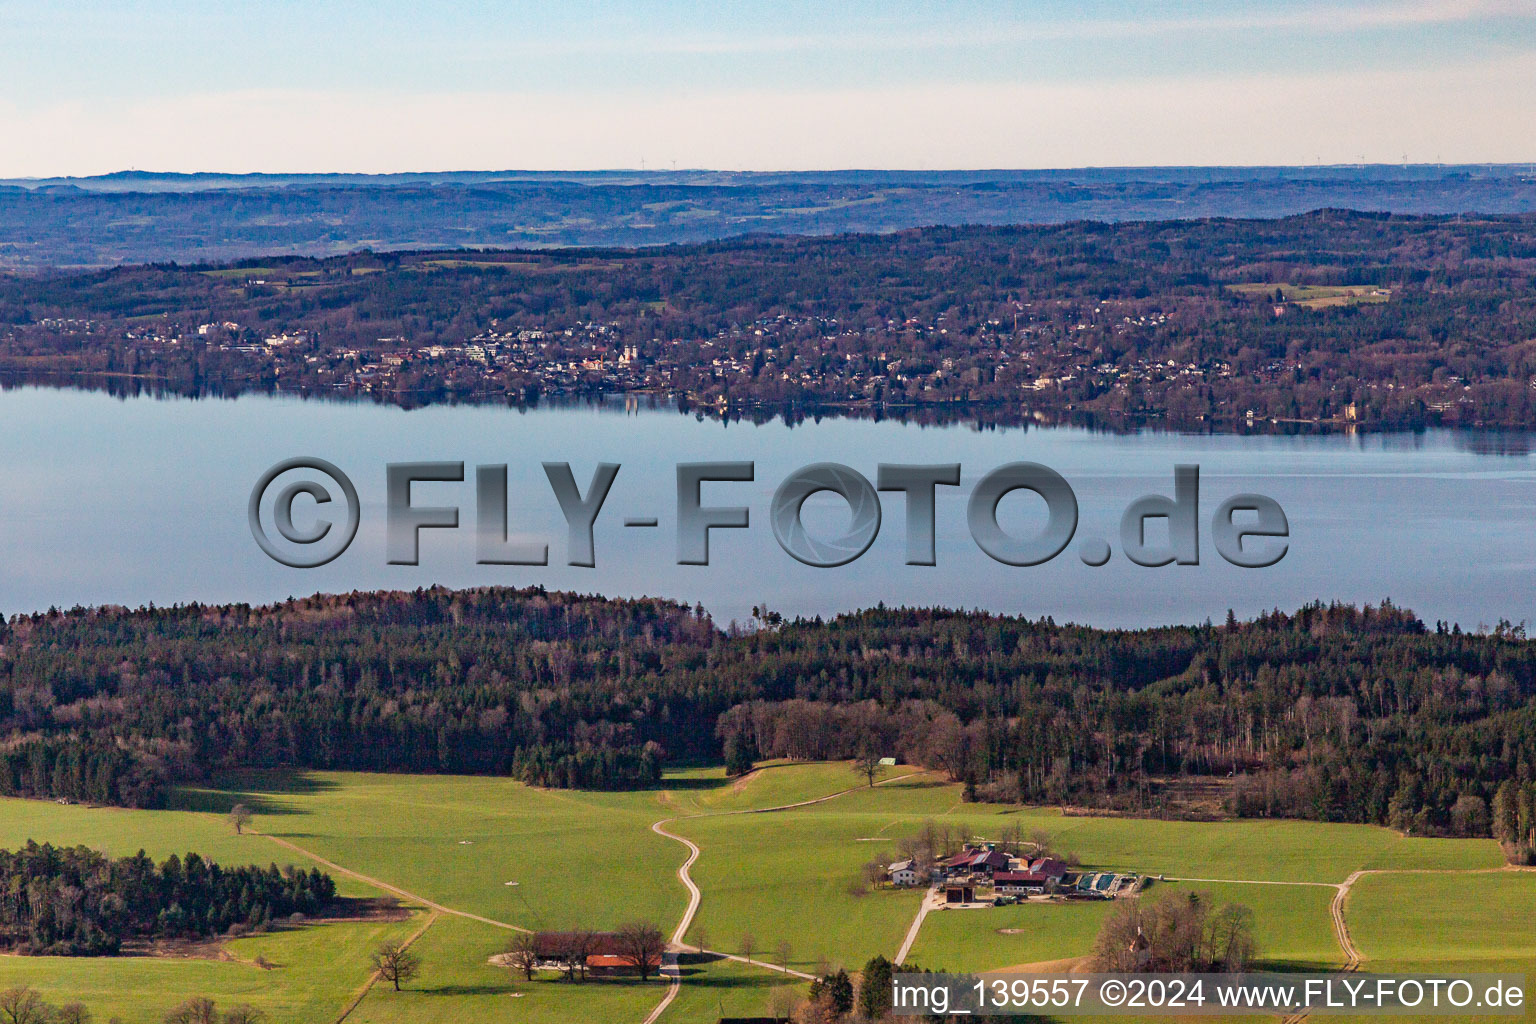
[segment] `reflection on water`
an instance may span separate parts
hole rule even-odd
[[[1526,431],[1491,430],[1487,431],[1457,431],[1450,434],[1460,449],[1481,455],[1508,456],[1527,456],[1531,454],[1532,446],[1532,434]]]

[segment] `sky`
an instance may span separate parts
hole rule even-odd
[[[173,171],[366,172],[487,169],[702,168],[765,170],[1536,161],[1536,0],[990,0],[961,4],[893,0],[840,2],[433,2],[311,0],[232,4],[172,0],[0,2],[0,177],[82,175],[129,169]]]

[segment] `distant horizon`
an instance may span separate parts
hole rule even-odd
[[[1015,169],[739,171],[622,169],[360,173],[334,172],[258,173],[121,171],[102,176],[0,180],[0,267],[95,266],[166,260],[218,261],[276,254],[327,256],[368,248],[376,251],[479,247],[639,246],[704,242],[743,235],[816,235],[883,232],[938,225],[1012,225],[1233,218],[1270,219],[1336,209],[1397,215],[1536,215],[1536,169],[1523,164],[1175,166]]]
[[[1283,163],[1092,164],[1037,166],[963,166],[941,167],[896,166],[796,167],[743,169],[704,166],[692,167],[665,167],[619,166],[542,168],[526,167],[474,167],[426,168],[380,171],[358,170],[236,170],[214,169],[183,170],[128,167],[88,174],[20,175],[0,178],[0,183],[103,180],[134,177],[151,178],[306,178],[368,177],[375,178],[527,175],[536,177],[618,175],[654,176],[721,175],[727,176],[924,175],[1050,175],[1083,172],[1115,174],[1162,171],[1204,172],[1321,171],[1391,171],[1480,169],[1536,173],[1536,160],[1503,160],[1495,161]]]

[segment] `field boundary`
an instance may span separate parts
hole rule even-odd
[[[335,1024],[342,1024],[357,1008],[381,978],[379,972],[375,970],[346,1006],[335,1020]],[[407,949],[423,936],[438,919],[441,914],[436,910],[431,910],[422,925],[401,944],[401,949]]]
[[[904,963],[919,934],[921,927],[930,911],[934,909],[937,896],[937,889],[930,888],[925,891],[917,913],[912,922],[896,955],[894,963],[898,966]]]
[[[258,835],[276,844],[308,858],[322,866],[390,893],[402,899],[419,904],[435,912],[464,918],[515,932],[530,932],[530,929],[449,907],[376,878],[345,867],[278,836],[247,828],[249,834]]]
[[[1362,958],[1349,933],[1345,911],[1345,905],[1350,889],[1358,879],[1368,872],[1361,870],[1354,872],[1336,887],[1336,893],[1330,904],[1330,912],[1337,939],[1346,956],[1345,972],[1354,971],[1360,966]]]

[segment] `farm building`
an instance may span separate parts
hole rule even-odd
[[[920,880],[918,871],[915,862],[910,858],[895,862],[889,865],[888,872],[891,882],[897,886],[913,886],[919,884]]]
[[[1054,886],[1045,874],[1028,871],[1004,871],[994,874],[993,879],[996,892],[1011,894],[1044,893]]]
[[[1068,870],[1068,864],[1056,858],[1046,857],[1040,857],[1030,861],[1028,865],[1028,872],[1045,876],[1051,886],[1060,885]]]
[[[941,862],[938,866],[941,873],[946,876],[968,873],[969,865],[976,852],[968,846],[959,853]]]
[[[594,954],[588,956],[586,960],[587,971],[595,977],[624,976],[637,973],[633,958],[614,954]],[[661,958],[657,956],[650,959],[650,968],[653,973],[661,966]]]
[[[635,958],[628,953],[618,934],[609,932],[582,933],[545,931],[535,934],[535,947],[538,960],[547,969],[566,969],[574,956],[585,954],[579,962],[584,964],[587,971],[597,976],[609,976],[636,973]],[[652,955],[649,966],[653,972],[661,966],[660,955]]]
[[[978,847],[966,846],[960,853],[942,862],[940,866],[945,876],[970,875],[982,875],[990,878],[996,872],[1009,870],[1012,860],[1008,855],[992,847]]]
[[[978,855],[973,861],[970,869],[973,874],[982,875],[990,878],[998,872],[1003,872],[1009,870],[1011,863],[1011,858],[1003,852],[993,849],[989,849]]]

